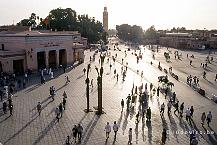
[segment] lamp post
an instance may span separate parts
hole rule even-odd
[[[102,107],[103,109],[102,104],[102,81],[103,71],[103,67],[105,56],[106,55],[100,55],[100,59],[101,65],[100,71],[96,66],[95,68],[97,72],[98,76],[97,78],[98,92],[98,105],[97,110],[98,108],[97,114],[101,115],[102,113],[103,115]]]
[[[88,64],[87,69],[87,77],[85,81],[86,85],[86,90],[87,104],[87,109],[85,109],[85,111],[86,113],[90,112],[89,105],[89,82],[90,84],[89,76],[90,64]]]

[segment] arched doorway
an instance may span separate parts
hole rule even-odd
[[[24,74],[24,60],[22,59],[18,60],[13,60],[13,70],[15,74],[20,75]]]
[[[67,65],[67,59],[66,50],[65,49],[61,49],[60,51],[59,49],[59,65],[63,65],[63,66]]]
[[[50,51],[49,52],[49,56],[48,61],[50,69],[51,68],[55,68],[56,66],[56,50],[52,50]]]
[[[37,55],[37,60],[38,70],[41,69],[47,68],[46,67],[45,59],[46,55],[45,57],[45,52],[38,52]]]

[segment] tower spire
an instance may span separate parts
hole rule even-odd
[[[106,5],[104,8],[103,15],[103,27],[106,32],[108,32],[108,13]]]

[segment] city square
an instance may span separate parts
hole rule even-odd
[[[116,120],[120,128],[118,132],[116,142],[114,140],[112,132],[106,144],[127,144],[128,138],[128,132],[129,128],[133,128],[133,144],[160,144],[162,128],[165,127],[169,130],[168,144],[189,144],[189,133],[183,133],[186,131],[190,131],[191,127],[184,117],[182,119],[173,113],[173,109],[170,117],[166,112],[163,118],[160,115],[160,104],[168,101],[161,92],[159,97],[155,95],[149,97],[148,106],[151,106],[152,112],[152,118],[150,123],[141,120],[136,124],[136,115],[139,110],[139,102],[133,103],[130,111],[127,111],[125,106],[122,113],[121,108],[121,98],[125,101],[133,86],[133,84],[138,87],[143,83],[153,84],[155,88],[158,86],[157,76],[165,75],[165,73],[160,71],[157,67],[159,60],[162,66],[168,69],[168,66],[173,66],[173,71],[180,76],[179,82],[170,76],[168,76],[174,83],[173,91],[177,92],[177,99],[181,102],[185,102],[185,106],[194,106],[195,111],[193,120],[198,131],[202,131],[202,134],[198,134],[199,144],[209,144],[210,141],[215,144],[216,139],[215,132],[216,127],[215,110],[216,104],[208,97],[203,97],[186,84],[184,71],[190,71],[186,74],[198,75],[197,72],[202,73],[200,62],[196,62],[197,59],[205,59],[206,55],[201,55],[197,52],[183,52],[183,56],[182,62],[177,62],[171,57],[171,64],[166,63],[162,52],[168,50],[164,48],[159,49],[159,53],[157,53],[154,61],[152,57],[152,51],[146,47],[142,49],[143,59],[137,65],[135,54],[134,48],[127,52],[126,58],[124,52],[129,47],[124,44],[118,46],[122,51],[109,50],[110,55],[105,58],[103,80],[103,110],[106,114],[96,115],[96,111],[93,107],[97,106],[97,74],[94,67],[99,65],[98,59],[100,54],[96,53],[96,58],[90,62],[89,56],[93,57],[94,51],[85,51],[85,59],[84,64],[77,66],[72,69],[68,68],[64,74],[61,69],[54,73],[54,79],[48,81],[44,84],[40,85],[40,79],[36,76],[30,79],[29,86],[14,94],[13,100],[15,110],[10,117],[8,113],[1,116],[1,142],[4,144],[64,144],[66,139],[67,135],[72,136],[72,129],[74,125],[80,123],[84,129],[81,144],[105,144],[106,139],[104,129],[107,121],[111,124]],[[93,81],[93,87],[90,87],[90,107],[93,112],[85,113],[86,105],[85,82],[86,77],[83,73],[83,68],[86,68],[89,63],[91,64],[90,77]],[[67,94],[67,99],[66,108],[60,121],[57,123],[54,111],[56,107],[62,100],[62,95],[65,90]],[[212,111],[213,117],[213,121],[209,129],[206,125],[203,129],[200,122],[201,112]],[[185,67],[189,67],[188,60],[185,56],[185,53],[191,53],[195,55],[194,61],[195,71],[190,69],[186,70]],[[121,59],[124,58],[124,64],[128,63],[128,69],[125,81],[122,80],[121,69]],[[210,66],[210,74],[207,74],[207,79],[214,84],[214,72],[216,63],[215,60]],[[211,96],[210,92],[215,93],[216,85],[206,84],[206,81],[200,80],[201,85],[210,88],[210,90],[207,96]],[[54,102],[49,96],[49,86],[53,86],[57,89]],[[42,112],[39,117],[36,108],[36,107],[39,100],[42,104]],[[118,81],[114,77],[114,73],[115,68],[120,75]],[[65,76],[69,76],[70,80],[69,84],[65,85]],[[137,69],[144,72],[144,76],[142,79],[139,72],[137,74]],[[114,63],[111,58],[117,53],[117,58]],[[112,65],[111,71],[109,67],[110,62]],[[110,58],[109,62],[106,62],[107,58]],[[112,43],[108,46],[112,48]],[[139,54],[139,49],[135,52]],[[111,42],[116,40],[114,37]],[[149,63],[153,61],[152,65]]]
[[[171,0],[162,1],[158,0],[151,1],[147,0],[129,1],[121,0],[115,1],[87,0],[61,1],[56,0],[48,1],[22,1],[2,0],[0,8],[0,49],[0,145],[136,145],[217,145],[217,27],[215,1],[206,2],[202,0],[180,1],[175,2]]]

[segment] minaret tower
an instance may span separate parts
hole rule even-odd
[[[107,7],[104,7],[103,18],[103,27],[106,32],[108,32],[108,16]]]

